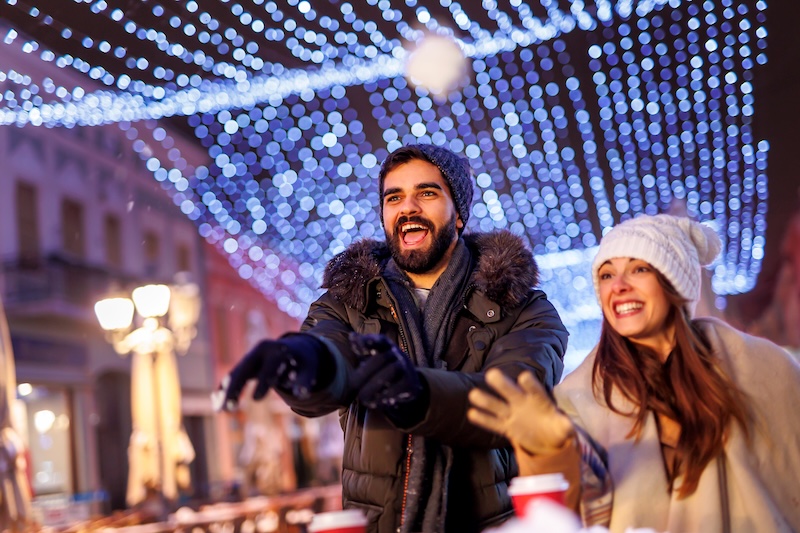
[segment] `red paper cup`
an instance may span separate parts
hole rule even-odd
[[[565,502],[565,494],[570,484],[561,473],[530,476],[526,476],[513,478],[509,486],[509,493],[517,516],[522,517],[526,516],[526,510],[529,504],[535,500],[540,499],[546,499],[564,506]]]
[[[308,527],[308,533],[366,533],[367,520],[363,512],[357,509],[320,513],[314,515],[311,522]]]

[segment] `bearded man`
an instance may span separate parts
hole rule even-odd
[[[338,409],[345,438],[342,475],[343,507],[361,509],[368,516],[370,533],[441,532],[475,533],[505,520],[513,514],[507,489],[509,480],[518,474],[513,452],[507,441],[470,423],[466,417],[469,390],[484,386],[483,373],[496,367],[513,379],[528,369],[549,389],[560,380],[568,335],[558,315],[542,291],[533,289],[538,277],[536,263],[521,239],[507,231],[462,234],[470,214],[473,192],[472,178],[468,162],[446,148],[422,144],[399,148],[384,161],[379,174],[380,210],[387,241],[360,240],[327,264],[323,286],[329,290],[312,305],[300,333],[262,342],[241,360],[224,382],[224,407],[233,409],[246,380],[258,379],[254,398],[262,397],[273,387],[294,411],[306,416],[320,416]]]

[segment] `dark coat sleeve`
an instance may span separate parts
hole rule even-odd
[[[420,372],[426,380],[430,393],[430,402],[426,413],[421,422],[411,427],[399,428],[412,433],[434,438],[447,445],[462,447],[494,448],[508,446],[507,441],[502,437],[474,426],[467,420],[466,413],[469,407],[468,394],[475,387],[485,387],[483,373],[490,368],[497,368],[514,378],[524,371],[531,371],[550,389],[560,380],[563,369],[563,357],[566,349],[568,334],[555,308],[540,291],[534,291],[517,315],[514,322],[506,334],[495,340],[488,353],[480,372],[474,373],[422,368]]]
[[[326,293],[311,305],[308,316],[301,327],[301,333],[312,335],[326,346],[328,353],[323,355],[333,358],[334,375],[326,388],[314,392],[306,399],[298,399],[279,390],[275,390],[291,408],[300,415],[310,417],[321,416],[347,406],[354,400],[356,392],[349,386],[348,379],[354,366],[355,359],[349,344],[349,334],[354,330],[350,325],[353,318],[349,315],[354,312],[336,301],[333,297]]]

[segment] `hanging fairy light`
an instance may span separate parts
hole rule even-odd
[[[329,6],[308,0],[260,1],[251,4],[223,3],[227,16],[215,16],[193,1],[178,3],[178,14],[151,6],[153,19],[181,31],[180,40],[96,1],[89,16],[110,20],[128,35],[154,45],[163,55],[146,58],[62,26],[44,8],[28,9],[28,16],[95,51],[119,56],[132,70],[116,76],[84,57],[60,55],[8,27],[2,41],[62,70],[78,71],[96,83],[83,86],[0,68],[0,82],[9,82],[0,102],[0,124],[71,126],[119,122],[155,177],[185,215],[197,222],[200,234],[226,253],[233,267],[293,316],[300,316],[318,295],[323,265],[359,237],[382,237],[375,177],[382,158],[404,143],[428,142],[447,147],[469,158],[478,187],[469,226],[476,230],[508,229],[527,238],[542,269],[542,284],[573,332],[574,345],[593,343],[599,316],[589,278],[589,260],[603,233],[619,221],[641,213],[663,212],[679,201],[688,214],[717,228],[725,251],[714,267],[713,286],[724,306],[724,296],[753,288],[765,248],[768,143],[753,136],[755,68],[766,61],[765,3],[760,0],[623,0],[539,0],[540,6],[484,0],[479,7],[443,0],[435,8],[418,1],[370,0]],[[178,168],[173,160],[158,160],[147,147],[170,140],[152,119],[183,115],[208,154],[208,163]],[[291,55],[294,68],[261,59],[265,41]],[[181,74],[172,60],[199,67],[207,76]],[[433,82],[416,60],[433,58]],[[452,64],[455,77],[446,82],[438,77]],[[5,0],[9,6],[22,7],[25,0]]]

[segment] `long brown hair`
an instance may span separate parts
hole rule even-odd
[[[596,395],[601,390],[606,403],[613,412],[635,417],[635,423],[627,437],[640,439],[649,410],[669,416],[680,424],[681,432],[675,455],[673,478],[681,473],[685,476],[678,492],[679,499],[691,495],[697,488],[701,474],[710,461],[722,453],[729,425],[735,419],[748,437],[748,414],[743,394],[722,371],[712,351],[708,339],[696,323],[691,322],[683,307],[686,302],[659,271],[655,272],[671,306],[665,324],[675,326],[675,346],[667,361],[663,364],[657,354],[632,342],[615,331],[605,318],[593,368],[593,384]],[[612,392],[615,387],[635,405],[633,412],[623,412],[612,403]]]

